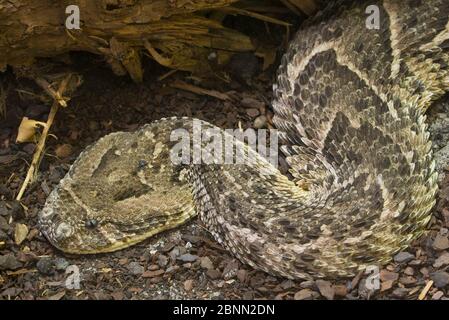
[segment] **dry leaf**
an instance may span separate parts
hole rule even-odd
[[[15,241],[16,244],[19,245],[24,241],[28,234],[29,230],[27,226],[23,224],[18,224],[20,223],[16,224],[15,229],[14,237]]]
[[[39,126],[43,126],[47,125],[45,123],[33,120],[26,117],[23,117],[20,125],[18,130],[18,134],[16,140],[17,143],[30,142],[35,142],[36,128]]]

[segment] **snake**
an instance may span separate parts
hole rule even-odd
[[[82,152],[72,165],[66,175],[52,191],[38,217],[39,228],[50,243],[61,251],[73,254],[90,254],[105,253],[127,248],[161,232],[178,227],[196,216],[216,241],[244,264],[273,275],[293,279],[329,278],[333,279],[353,276],[372,265],[386,265],[395,254],[408,248],[428,230],[438,190],[437,176],[425,111],[449,90],[449,0],[421,0],[345,1],[328,2],[326,7],[301,25],[281,59],[273,89],[273,123],[278,133],[278,145],[288,167],[288,174],[281,173],[277,166],[243,140],[209,122],[187,117],[164,118],[147,124],[132,132],[114,132],[101,138]],[[214,155],[210,146],[215,137],[221,146],[230,140],[246,161],[215,161],[223,158],[202,158],[197,155]],[[194,143],[197,127],[201,127],[199,143]],[[182,161],[173,161],[182,152]]]

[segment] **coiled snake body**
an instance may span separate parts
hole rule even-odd
[[[182,128],[192,132],[193,120],[185,118],[164,119],[144,126],[136,132],[110,134],[86,149],[75,162],[66,176],[50,195],[39,217],[40,228],[50,242],[63,251],[82,254],[112,251],[127,247],[157,233],[177,226],[197,214],[216,240],[243,262],[269,273],[290,278],[331,277],[349,276],[369,265],[385,263],[425,232],[437,191],[436,174],[423,112],[449,89],[449,0],[387,0],[382,1],[337,1],[306,23],[296,35],[282,61],[274,88],[274,122],[281,135],[282,149],[293,177],[291,181],[251,149],[247,153],[257,159],[249,164],[174,164],[170,159],[170,152],[175,144],[169,140],[173,130]],[[377,5],[380,15],[380,29],[367,29],[365,8],[369,5]],[[202,122],[203,128],[216,128],[208,123]]]

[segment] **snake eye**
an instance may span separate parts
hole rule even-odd
[[[98,220],[94,219],[88,219],[85,223],[86,228],[91,229],[95,229],[98,225]]]

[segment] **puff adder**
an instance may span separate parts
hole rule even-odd
[[[107,135],[85,150],[50,195],[39,217],[40,229],[52,244],[66,252],[84,254],[113,251],[127,247],[162,231],[176,227],[196,215],[220,244],[243,262],[271,274],[295,279],[315,277],[348,277],[369,265],[387,263],[396,252],[404,249],[425,232],[435,201],[437,181],[424,112],[449,89],[449,0],[372,0],[367,1],[335,1],[303,25],[292,41],[280,65],[274,90],[274,123],[280,132],[281,148],[294,179],[289,179],[253,150],[237,141],[256,160],[249,164],[197,164],[177,165],[169,160],[174,143],[170,141],[171,131],[182,128],[192,133],[193,119],[183,118],[163,119],[147,125],[134,132],[120,132]],[[369,5],[377,5],[380,11],[380,29],[367,29],[365,8]],[[212,124],[201,122],[203,128],[215,128]]]

